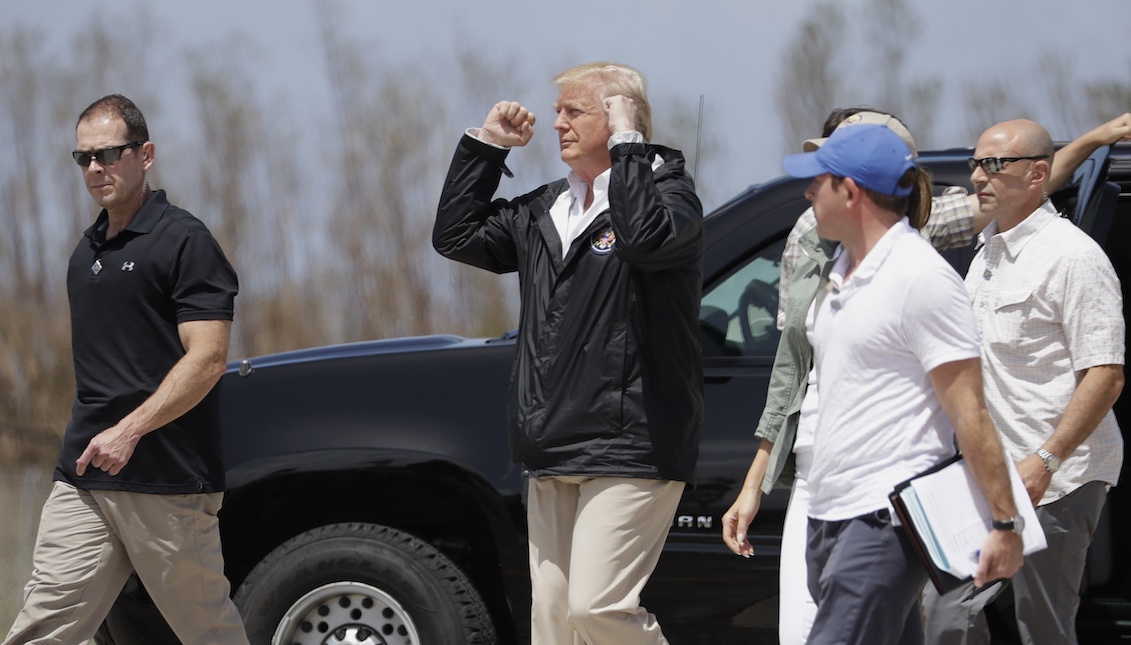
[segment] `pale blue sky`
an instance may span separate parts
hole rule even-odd
[[[417,63],[425,68],[452,69],[457,51],[471,47],[510,63],[534,81],[511,98],[529,103],[549,133],[551,93],[548,74],[584,60],[613,59],[636,65],[648,76],[652,94],[678,95],[693,103],[706,96],[707,128],[722,144],[715,159],[704,159],[704,172],[712,172],[712,191],[706,205],[714,206],[746,186],[780,175],[781,123],[774,107],[774,87],[785,48],[803,17],[819,3],[810,0],[776,1],[576,0],[553,2],[340,0],[334,23],[352,38],[370,45],[386,60]],[[1049,49],[1061,52],[1080,78],[1122,80],[1131,76],[1131,40],[1115,26],[1131,24],[1131,3],[1126,0],[949,0],[932,2],[908,1],[924,20],[924,33],[905,47],[913,73],[942,78],[946,95],[932,143],[937,146],[970,145],[962,105],[953,98],[964,84],[997,84],[1039,103],[1033,77],[1039,57]],[[145,6],[176,41],[149,54],[166,62],[171,74],[149,80],[160,96],[184,95],[185,81],[176,75],[175,53],[181,45],[206,45],[218,51],[238,39],[250,54],[231,61],[249,70],[263,96],[300,97],[314,118],[325,105],[325,83],[314,3],[289,0],[103,0],[97,4],[72,0],[0,0],[5,23],[42,28],[50,47],[62,47],[97,10],[133,11]],[[844,97],[844,104],[871,103],[865,87]],[[841,3],[848,15],[861,10],[865,0],[846,0]],[[1046,123],[1056,139],[1076,136],[1054,123]],[[858,50],[865,39],[854,33],[844,46]],[[844,65],[859,65],[858,51],[847,54]],[[489,105],[467,107],[469,114],[485,113]],[[1034,117],[1043,115],[1043,106],[1033,106]]]

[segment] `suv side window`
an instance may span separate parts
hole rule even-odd
[[[703,295],[700,314],[700,334],[704,356],[774,356],[780,335],[776,325],[781,257],[786,241],[782,239],[749,258],[724,279],[711,287]]]

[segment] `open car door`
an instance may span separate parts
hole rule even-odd
[[[1102,146],[1081,164],[1070,183],[1053,195],[1053,199],[1059,210],[1067,216],[1082,230],[1088,233],[1103,246],[1110,231],[1119,192],[1119,185],[1107,181],[1110,164],[1110,146]]]

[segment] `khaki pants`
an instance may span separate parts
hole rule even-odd
[[[541,477],[529,481],[528,513],[532,599],[532,645],[658,645],[667,643],[655,617],[640,606],[640,594],[656,566],[684,487],[684,482],[610,477]]]
[[[43,509],[33,560],[34,570],[25,590],[25,603],[3,645],[40,644],[77,644],[91,638],[115,601],[131,571],[136,571],[170,627],[184,645],[248,644],[237,609],[229,598],[230,584],[224,576],[217,516],[223,493],[176,495],[141,494],[122,491],[81,490],[57,481]]]

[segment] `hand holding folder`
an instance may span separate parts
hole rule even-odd
[[[991,530],[992,515],[988,503],[960,454],[896,486],[889,499],[925,567],[932,582],[940,593],[945,593],[971,580],[978,564],[979,551]],[[1014,465],[1010,462],[1008,466],[1016,506],[1025,523],[1022,535],[1025,556],[1047,547],[1043,532],[1027,493]]]

